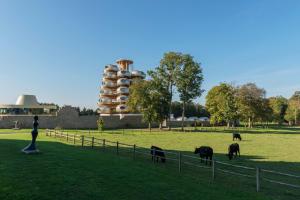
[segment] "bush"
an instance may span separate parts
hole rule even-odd
[[[103,131],[104,129],[104,123],[103,119],[99,118],[101,119],[97,120],[98,129],[99,131]]]

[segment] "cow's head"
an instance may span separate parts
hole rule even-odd
[[[194,154],[200,153],[200,148],[196,148],[195,146],[195,149]]]

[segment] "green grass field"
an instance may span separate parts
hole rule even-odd
[[[38,140],[38,146],[42,153],[37,155],[24,155],[19,151],[27,145],[30,138],[30,130],[13,131],[9,130],[0,130],[0,174],[1,178],[0,185],[0,199],[142,199],[257,199],[300,199],[300,193],[294,189],[269,183],[262,182],[262,189],[260,193],[255,193],[255,180],[220,173],[216,173],[216,180],[212,184],[210,170],[204,169],[196,169],[192,167],[183,165],[182,173],[178,173],[177,164],[169,161],[165,164],[153,164],[150,157],[137,157],[134,161],[130,154],[122,153],[117,157],[114,147],[102,149],[81,148],[70,144],[63,140],[48,137],[41,131]],[[261,130],[249,133],[242,133],[243,141],[240,142],[242,157],[231,161],[230,163],[248,166],[258,166],[263,168],[296,174],[300,173],[300,135],[297,129],[265,129],[265,135]],[[145,149],[155,145],[174,152],[180,151],[186,154],[191,154],[196,146],[208,145],[214,148],[215,156],[217,160],[229,162],[225,155],[228,145],[232,143],[231,133],[222,133],[221,129],[214,132],[187,132],[183,133],[177,132],[163,132],[157,131],[151,132],[135,130],[124,130],[106,131],[101,133],[93,131],[64,131],[72,133],[82,134],[130,144],[135,144]],[[298,180],[283,179],[295,184],[300,184]]]

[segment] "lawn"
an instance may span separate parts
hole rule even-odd
[[[131,156],[124,154],[117,156],[113,148],[109,150],[84,148],[76,147],[61,140],[47,137],[42,132],[37,140],[42,153],[38,155],[23,155],[20,151],[28,142],[30,135],[23,133],[31,130],[25,130],[12,134],[6,134],[8,130],[0,130],[0,148],[1,152],[0,173],[1,178],[0,185],[0,199],[142,199],[269,199],[299,199],[299,193],[293,189],[265,183],[262,186],[262,192],[256,194],[254,181],[233,176],[217,173],[215,182],[211,183],[210,172],[205,169],[197,170],[183,165],[183,172],[179,174],[177,168],[169,162],[165,165],[151,163],[151,158],[138,158],[133,160]],[[281,134],[279,130],[276,134],[264,134],[260,133],[242,134],[243,140],[240,144],[242,157],[230,162],[248,166],[258,166],[268,169],[299,174],[300,168],[300,134],[292,130],[290,134]],[[141,147],[148,148],[153,144],[175,152],[180,151],[186,154],[191,154],[195,146],[208,145],[214,148],[215,156],[217,160],[229,162],[225,155],[228,144],[232,143],[231,134],[218,132],[191,133],[167,132],[151,132],[132,130],[118,130],[101,133],[84,131],[77,131],[77,133],[130,144],[135,144]]]

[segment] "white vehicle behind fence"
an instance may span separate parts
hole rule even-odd
[[[178,117],[177,119],[176,117],[176,121],[182,121],[182,117]],[[188,118],[186,117],[184,117],[184,121],[187,121]]]
[[[211,120],[207,117],[201,117],[200,116],[199,121],[206,122]]]

